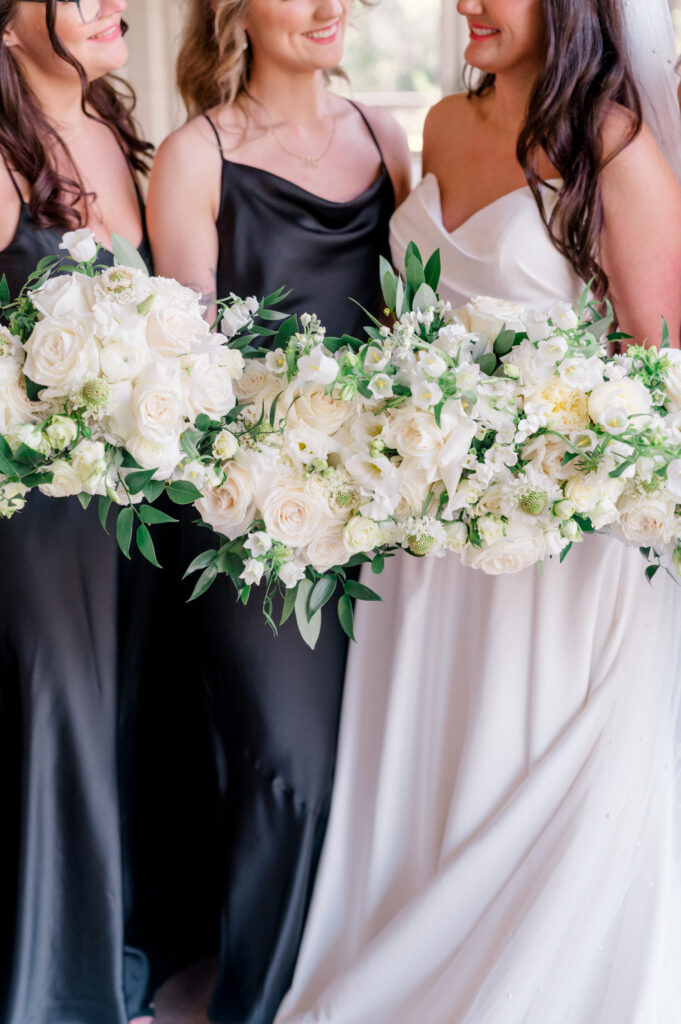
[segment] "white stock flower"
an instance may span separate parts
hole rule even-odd
[[[38,322],[26,344],[27,357],[23,372],[36,384],[48,387],[57,393],[65,396],[82,386],[86,381],[97,377],[100,369],[99,352],[98,347],[92,336],[92,318],[74,314],[60,319],[48,318]]]
[[[588,404],[588,411],[593,421],[607,428],[605,421],[606,410],[616,407],[621,409],[629,417],[636,416],[635,426],[641,427],[646,423],[643,417],[648,415],[652,408],[652,399],[650,393],[640,381],[626,378],[618,381],[609,381],[596,388],[589,397]]]
[[[68,250],[70,256],[76,262],[88,262],[95,257],[97,250],[97,243],[93,232],[85,228],[81,228],[74,231],[67,232],[63,234],[59,249],[63,249]]]
[[[53,477],[52,482],[39,485],[39,490],[48,497],[61,498],[79,494],[82,490],[82,482],[79,476],[70,463],[65,460],[57,460],[46,467],[47,472],[51,473]]]
[[[363,516],[358,515],[352,517],[346,524],[343,531],[344,542],[347,549],[351,554],[372,551],[379,542],[379,526],[374,520]]]
[[[182,404],[178,365],[153,363],[140,376],[132,390],[131,407],[139,433],[150,441],[165,444],[178,437],[181,429],[183,408]]]
[[[227,468],[225,480],[220,486],[209,488],[195,505],[203,520],[216,530],[232,540],[245,533],[253,521],[255,513],[255,501],[251,476],[246,468],[236,463],[230,463]]]
[[[316,345],[309,354],[301,357],[298,363],[298,375],[301,380],[325,387],[335,381],[339,371],[339,365],[334,358],[328,354],[322,345]]]
[[[239,575],[246,585],[259,585],[263,576],[266,566],[255,558],[250,558],[244,562],[244,571]]]
[[[279,480],[267,489],[261,503],[261,512],[267,533],[274,539],[294,549],[312,543],[318,533],[325,519],[323,506],[317,495],[313,494],[302,481],[295,478],[289,479],[285,478]]]

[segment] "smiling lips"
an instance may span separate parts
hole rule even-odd
[[[340,26],[340,22],[338,20],[326,28],[307,33],[304,33],[304,37],[316,43],[320,43],[322,44],[334,41],[337,37]]]
[[[499,34],[499,30],[491,27],[477,24],[469,24],[470,32],[470,37],[472,41],[482,41],[490,38],[495,35]]]
[[[110,42],[120,37],[122,33],[120,23],[116,23],[108,28],[94,35],[89,37],[89,41],[101,42],[103,43]]]

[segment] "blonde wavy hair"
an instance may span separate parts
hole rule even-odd
[[[243,21],[251,0],[189,0],[187,17],[177,64],[177,77],[178,87],[190,118],[218,106],[231,105],[247,92],[251,61],[251,53],[247,34],[243,27]],[[360,0],[364,4],[371,6],[377,0]],[[334,74],[345,75],[340,68]]]

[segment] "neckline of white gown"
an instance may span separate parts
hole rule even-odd
[[[444,234],[451,238],[461,231],[486,212],[512,197],[525,193],[532,193],[528,185],[522,186],[503,194],[473,213],[457,227],[450,231],[445,227],[442,209],[441,192],[438,177],[432,172],[428,172],[422,179],[420,184],[423,186],[432,179],[436,192],[436,201],[437,221]],[[553,178],[545,180],[547,184],[562,184],[562,178]]]

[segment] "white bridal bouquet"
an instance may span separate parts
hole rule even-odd
[[[577,308],[558,303],[546,313],[489,298],[476,298],[454,313],[436,294],[440,268],[437,252],[425,265],[414,244],[407,251],[405,284],[383,260],[380,271],[390,327],[373,320],[365,339],[327,337],[317,318],[308,314],[282,322],[270,348],[250,357],[234,387],[240,403],[225,418],[197,421],[194,462],[204,467],[203,495],[195,504],[203,520],[227,539],[195,560],[188,572],[202,571],[193,596],[199,596],[221,572],[230,574],[244,603],[255,585],[263,585],[265,615],[274,627],[273,593],[284,589],[283,621],[295,610],[300,630],[312,646],[319,633],[321,608],[339,591],[338,611],[344,630],[353,637],[352,599],[378,599],[371,589],[348,577],[347,568],[367,561],[380,574],[387,556],[402,548],[416,556],[455,554],[468,566],[493,574],[516,572],[555,555],[561,559],[590,531],[607,529],[626,543],[639,546],[649,560],[649,579],[659,570],[661,554],[681,564],[681,354],[666,347],[661,351],[631,345],[624,354],[609,356],[607,347],[626,337],[611,331],[611,310],[603,317],[586,293]]]
[[[144,556],[156,561],[148,525],[173,520],[150,504],[165,490],[176,503],[188,503],[200,497],[190,459],[183,447],[183,434],[198,418],[221,419],[235,407],[234,381],[243,371],[243,356],[205,322],[199,294],[173,280],[149,276],[134,247],[114,235],[116,265],[104,268],[97,265],[97,247],[90,232],[67,233],[63,245],[71,257],[43,259],[18,298],[12,302],[6,280],[0,281],[0,312],[6,326],[0,327],[0,515],[9,516],[21,509],[32,486],[52,497],[79,496],[83,504],[98,494],[103,524],[112,505],[120,507],[116,530],[121,547],[128,554],[136,519],[136,541]],[[237,300],[224,306],[225,315],[243,328],[257,311],[258,305]]]

